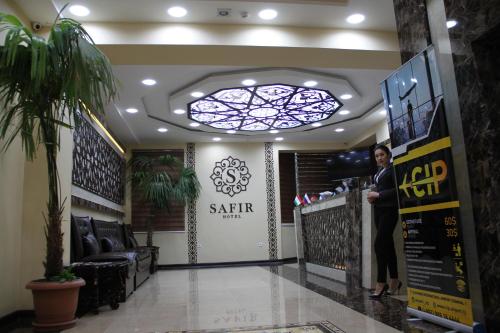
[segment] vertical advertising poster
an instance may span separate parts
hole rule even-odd
[[[434,48],[431,46],[408,62],[381,83],[392,146],[393,160],[398,190],[399,208],[403,232],[405,257],[407,266],[408,296],[408,307],[412,309],[469,326],[473,324],[472,308],[470,299],[459,207],[451,150],[452,143],[448,131],[444,109],[443,96]]]

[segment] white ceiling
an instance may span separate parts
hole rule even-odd
[[[72,17],[82,22],[167,22],[235,24],[278,25],[359,29],[389,31],[395,31],[395,20],[392,0],[323,0],[305,1],[291,0],[286,4],[284,0],[268,1],[249,0],[245,1],[177,0],[77,0],[70,2],[87,6],[92,13],[86,18]],[[210,142],[216,134],[183,129],[175,126],[174,123],[183,124],[187,122],[169,112],[169,96],[180,89],[211,74],[238,71],[253,70],[248,67],[224,66],[191,66],[177,65],[145,66],[114,66],[115,73],[120,82],[120,96],[113,105],[108,106],[106,113],[106,123],[119,140],[126,145],[155,145],[167,143]],[[365,136],[368,129],[382,122],[384,118],[379,112],[382,98],[379,89],[379,83],[387,77],[392,70],[302,68],[299,70],[314,71],[346,80],[358,94],[341,109],[348,109],[352,112],[347,116],[334,115],[329,121],[329,126],[307,131],[310,127],[301,127],[294,134],[280,133],[286,142],[329,142],[348,143]],[[54,20],[57,10],[66,4],[68,0],[11,0],[33,21],[38,21],[48,25]],[[221,134],[222,142],[260,142],[273,140],[277,136],[267,133],[251,136]],[[181,5],[187,8],[189,13],[186,17],[178,19],[170,18],[166,13],[166,9],[174,5]],[[262,21],[257,16],[257,12],[264,8],[275,8],[279,13],[278,18],[272,21]],[[367,19],[356,27],[346,23],[345,18],[352,13],[364,13]],[[139,82],[146,77],[153,77],[159,83],[155,86],[149,87],[143,85]],[[228,17],[217,17],[217,8],[230,8],[232,14]],[[134,107],[139,109],[138,114],[128,114],[124,109]],[[340,5],[319,5],[311,3],[322,2],[345,3]],[[338,134],[332,130],[338,127],[346,128],[344,132]],[[169,132],[161,133],[157,132],[158,127],[167,127]],[[241,11],[247,11],[249,15],[246,19],[240,16]],[[337,98],[342,92],[331,91]]]
[[[173,124],[184,126],[188,123],[186,114],[180,116],[170,113],[169,96],[180,88],[191,84],[213,73],[219,73],[252,70],[248,67],[222,66],[114,66],[115,74],[121,83],[120,99],[107,108],[107,121],[112,131],[125,145],[154,144],[165,142],[175,143],[190,142],[210,142],[214,136],[221,137],[223,142],[260,142],[273,140],[277,136],[284,137],[286,142],[350,142],[363,136],[366,130],[381,122],[385,117],[379,114],[381,98],[379,83],[389,75],[391,71],[385,70],[324,69],[312,68],[310,70],[334,76],[347,80],[359,95],[347,101],[343,101],[344,107],[340,110],[349,109],[351,114],[344,116],[337,114],[328,120],[329,126],[306,131],[312,127],[306,126],[295,129],[294,133],[281,133],[277,135],[273,135],[266,132],[252,136],[208,133],[195,130],[179,128]],[[140,81],[147,77],[153,77],[158,83],[153,87],[144,86]],[[129,114],[125,110],[133,107],[140,111],[135,114]],[[166,127],[169,132],[161,133],[156,130],[160,127]],[[346,130],[339,134],[333,130],[339,126]],[[338,96],[344,92],[332,91],[333,94]],[[316,87],[321,88],[321,84]],[[208,131],[215,132],[207,128]]]
[[[85,22],[158,22],[236,24],[261,24],[295,26],[358,29],[389,31],[396,31],[393,4],[393,0],[300,1],[292,1],[285,3],[278,1],[233,1],[189,0],[76,0],[70,4],[80,4],[89,8],[91,12],[88,17],[79,17],[73,16],[66,10],[64,15]],[[30,19],[49,25],[54,21],[56,10],[60,10],[69,1],[65,0],[13,0],[20,6]],[[170,6],[184,6],[188,10],[188,14],[182,18],[172,18],[165,12]],[[262,21],[257,14],[260,10],[270,8],[278,11],[278,17],[271,21]],[[361,13],[366,16],[366,20],[360,24],[354,26],[346,22],[344,18],[355,13]],[[218,16],[218,9],[230,9],[230,15],[225,17]],[[331,5],[315,4],[317,2],[335,3]],[[242,18],[241,12],[248,12],[248,17]]]

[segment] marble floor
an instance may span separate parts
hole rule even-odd
[[[64,332],[73,333],[107,333],[158,332],[215,329],[274,325],[323,321],[329,321],[347,333],[384,333],[401,332],[401,330],[384,323],[377,316],[358,309],[351,309],[345,301],[334,300],[331,294],[324,295],[313,290],[311,282],[305,284],[299,281],[293,281],[293,274],[303,274],[298,267],[291,265],[275,267],[246,267],[159,271],[147,281],[116,310],[111,310],[107,307],[102,307],[99,315],[88,314],[79,319],[76,327]],[[390,311],[385,304],[369,300],[379,312]],[[403,325],[404,332],[427,332],[429,331]],[[320,287],[323,288],[342,288],[340,284]],[[16,333],[29,331],[20,329]],[[401,315],[398,307],[396,315]],[[406,320],[398,317],[399,322]]]

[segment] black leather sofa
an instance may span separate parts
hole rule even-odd
[[[96,236],[103,248],[104,253],[114,253],[124,251],[127,253],[133,253],[136,262],[135,289],[145,281],[150,275],[149,271],[152,259],[151,252],[148,247],[139,247],[134,238],[128,237],[124,225],[117,222],[110,222],[98,220],[93,220],[93,224]]]
[[[127,261],[128,265],[128,273],[125,286],[126,291],[122,294],[127,297],[141,284],[150,276],[149,270],[152,258],[150,251],[147,247],[143,247],[131,248],[132,243],[126,236],[123,225],[115,221],[111,222],[96,220],[88,216],[80,217],[71,215],[71,262],[96,262]]]

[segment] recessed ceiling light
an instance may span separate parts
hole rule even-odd
[[[156,84],[156,81],[153,79],[147,78],[149,79],[146,79],[142,80],[142,82],[143,84],[148,86],[152,86]]]
[[[450,20],[446,22],[446,25],[448,29],[455,27],[458,23],[456,20]]]
[[[384,116],[388,113],[387,112],[386,110],[382,110],[378,112],[380,113],[380,114]]]
[[[350,114],[350,111],[348,110],[343,110],[339,111],[339,114],[342,115],[346,115]]]
[[[261,10],[258,14],[259,17],[264,20],[271,20],[277,17],[278,13],[276,10],[272,9],[263,9],[265,10]]]
[[[344,130],[344,128],[337,128],[336,127],[335,132],[343,132]]]
[[[283,137],[276,137],[275,140],[278,141],[283,141]]]
[[[344,100],[348,100],[352,98],[353,96],[350,94],[344,94],[339,97]]]
[[[199,91],[194,91],[196,92],[192,92],[191,95],[193,97],[198,98],[204,96],[204,93]]]
[[[138,112],[138,109],[134,108],[128,108],[127,107],[126,112],[133,114]]]
[[[252,79],[246,79],[241,82],[241,83],[246,86],[251,86],[256,84],[256,81]]]
[[[186,111],[183,109],[177,109],[173,111],[174,113],[180,115],[185,113]]]
[[[312,123],[311,126],[315,127],[319,127],[323,125],[319,122],[315,122],[317,123]]]
[[[215,137],[211,139],[214,141],[219,141],[222,139],[219,137]]]
[[[317,85],[319,83],[316,81],[311,80],[309,81],[304,82],[304,86],[309,87],[313,87]]]
[[[277,130],[270,130],[269,133],[274,134],[276,134],[280,132]]]
[[[183,17],[187,14],[187,10],[185,8],[178,6],[174,6],[176,7],[170,7],[167,11],[167,12],[170,16],[178,18]]]
[[[158,128],[157,131],[163,133],[167,132],[169,130],[167,128],[161,127],[162,128]]]
[[[227,133],[230,134],[234,134],[237,132],[234,130],[228,130]]]
[[[193,122],[189,124],[191,125],[189,126],[194,127],[198,127],[201,125],[199,123]]]
[[[81,5],[74,5],[69,8],[69,9],[72,14],[76,16],[81,16],[79,17],[87,16],[90,14],[90,10],[86,7]]]
[[[359,14],[354,14],[347,17],[346,20],[348,23],[353,24],[358,24],[364,21],[365,20],[365,16],[361,14],[357,13]]]

